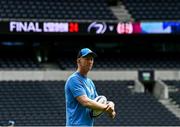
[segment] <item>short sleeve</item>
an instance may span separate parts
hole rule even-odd
[[[98,95],[96,89],[96,88],[93,81],[91,79],[90,81],[92,85],[94,90],[95,96],[96,98]]]
[[[74,77],[70,79],[70,84],[69,82],[68,86],[74,97],[77,97],[82,95],[86,95],[86,93],[82,83],[75,77]]]

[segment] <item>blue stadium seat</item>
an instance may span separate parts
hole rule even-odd
[[[65,81],[0,81],[0,111],[1,125],[5,125],[10,120],[15,121],[15,126],[65,126],[65,108],[64,87]],[[134,93],[129,86],[134,86],[134,81],[100,81],[96,80],[94,82],[99,95],[104,95],[110,100],[115,102],[117,115],[116,119],[112,120],[105,114],[95,120],[95,125],[106,126],[167,126],[180,125],[179,119],[168,110],[153,96],[148,93]]]
[[[180,8],[180,1],[176,0],[173,1],[173,2],[170,0],[161,0],[157,1],[145,0],[147,1],[141,0],[122,0],[124,4],[128,10],[132,15],[135,20],[138,21],[151,21],[170,20],[178,20],[180,17],[179,13],[178,8]]]
[[[91,0],[92,1],[86,0],[82,0],[84,1],[78,0],[74,1],[66,0],[67,1],[61,0],[52,0],[54,1],[48,0],[45,1],[41,0],[30,0],[32,1],[26,0],[22,0],[24,1],[18,0],[7,0],[9,1],[4,0],[0,0],[0,5],[2,5],[2,7],[0,10],[0,17],[3,19],[10,19],[8,20],[15,19],[27,19],[29,20],[34,19],[38,20],[42,19],[47,20],[55,20],[53,19],[60,20],[68,19],[71,20],[98,20],[117,21],[117,19],[113,13],[111,11],[108,6],[108,5],[105,0],[97,0],[99,1]]]

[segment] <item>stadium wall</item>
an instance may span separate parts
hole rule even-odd
[[[0,80],[66,80],[67,78],[73,71],[58,71],[54,70],[42,71],[30,71],[32,70],[26,71],[14,71],[10,70],[12,71],[0,71]],[[94,80],[136,80],[138,77],[138,73],[136,70],[130,71],[122,70],[118,70],[120,71],[92,71],[89,73],[89,77],[90,77]],[[180,71],[172,70],[156,70],[155,73],[155,80],[176,80],[180,79]]]

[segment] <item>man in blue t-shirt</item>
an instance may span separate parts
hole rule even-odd
[[[90,116],[91,110],[96,109],[101,110],[106,112],[113,118],[115,117],[116,113],[115,114],[114,103],[112,102],[107,103],[109,104],[102,104],[98,103],[94,100],[98,95],[94,84],[92,80],[87,77],[88,72],[92,69],[93,64],[94,60],[94,57],[96,57],[96,54],[88,48],[84,48],[79,51],[77,58],[77,71],[72,74],[67,80],[65,86],[66,109],[66,126],[93,126],[94,119]]]

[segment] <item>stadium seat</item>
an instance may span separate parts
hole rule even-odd
[[[152,0],[143,1],[145,0],[122,0],[122,1],[130,13],[132,14],[133,18],[137,21],[152,21],[173,20],[178,20],[180,17],[178,9],[180,6],[180,1],[176,0],[173,1],[173,2],[170,0],[150,1]]]
[[[33,19],[40,20],[65,20],[63,19],[70,20],[96,20],[117,21],[117,19],[113,13],[111,11],[108,6],[107,2],[104,0],[97,0],[99,1],[94,0],[88,1],[90,0],[78,0],[74,1],[66,0],[67,1],[61,0],[52,0],[54,1],[49,0],[45,1],[41,0],[30,0],[32,1],[26,0],[22,0],[24,1],[19,0],[13,1],[15,0],[7,0],[9,1],[4,0],[0,0],[0,5],[2,5],[2,7],[0,10],[0,17],[3,19],[10,19],[8,20],[15,19],[24,19],[29,20]]]
[[[116,54],[111,54],[105,55],[107,54],[102,55],[101,57],[95,58],[93,69],[96,70],[115,70],[134,69],[175,69],[180,68],[180,60],[178,56],[173,55],[169,55],[161,53],[154,55],[150,54],[152,55],[147,54],[146,57],[144,57],[139,54],[133,53],[135,54],[128,54],[130,55],[119,53],[120,54],[114,53]],[[57,63],[62,70],[75,70],[76,66],[75,60],[72,56],[68,57],[59,56],[58,60],[57,58]]]
[[[65,126],[65,106],[64,87],[65,81],[0,81],[0,111],[1,125],[7,125],[9,120],[15,121],[15,126]],[[134,81],[112,81],[114,80],[105,81],[95,80],[94,82],[99,95],[104,95],[110,100],[115,102],[117,115],[113,121],[105,114],[95,120],[95,126],[147,126],[145,125],[154,126],[172,126],[174,125],[179,126],[180,122],[178,118],[163,106],[155,97],[148,93],[134,93],[132,89],[134,85]]]

